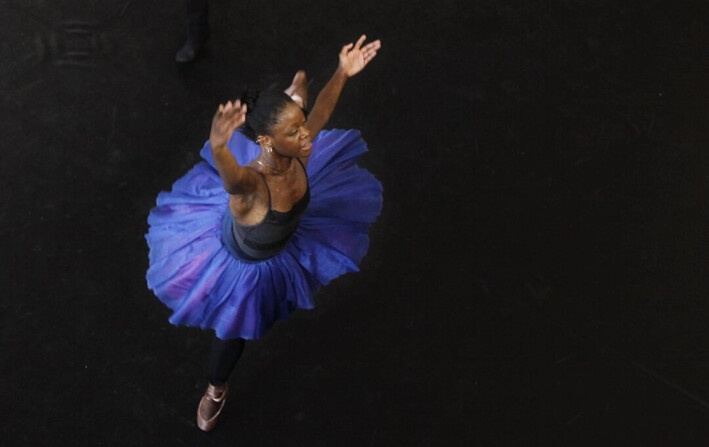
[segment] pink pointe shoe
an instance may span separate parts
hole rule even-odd
[[[211,431],[216,425],[219,416],[224,406],[228,393],[228,384],[216,386],[209,383],[205,392],[200,401],[197,412],[197,424],[200,429],[206,432]]]

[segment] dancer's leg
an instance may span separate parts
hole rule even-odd
[[[245,345],[245,340],[240,338],[229,340],[222,340],[215,337],[214,341],[212,345],[212,350],[209,363],[208,376],[208,381],[214,385],[222,385],[226,383],[230,374],[234,368],[242,353]]]
[[[231,373],[243,352],[245,344],[244,339],[223,340],[215,337],[212,348],[207,377],[209,381],[207,388],[199,404],[197,412],[197,423],[199,428],[205,431],[211,431],[216,425],[218,417],[224,406],[228,393],[228,387],[227,382]]]

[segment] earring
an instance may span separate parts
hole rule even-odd
[[[265,148],[268,153],[271,153],[273,150],[272,146],[269,144],[267,144]]]

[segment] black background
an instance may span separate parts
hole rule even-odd
[[[3,445],[471,446],[707,445],[709,441],[709,289],[707,270],[707,1],[406,1],[222,0],[211,2],[212,39],[204,56],[194,65],[178,69],[173,58],[184,37],[184,13],[181,1],[0,0],[0,141],[2,293],[1,439]],[[247,349],[231,380],[231,396],[217,430],[207,435],[195,428],[194,414],[205,383],[204,375],[211,334],[168,325],[169,311],[145,288],[147,215],[156,196],[196,162],[217,103],[236,97],[245,86],[288,85],[297,68],[308,71],[314,96],[335,68],[340,47],[363,33],[382,39],[383,49],[366,70],[349,82],[329,126],[360,129],[371,150],[360,162],[383,182],[385,207],[371,234],[371,247],[360,272],[338,279],[316,296],[317,309],[297,312]]]

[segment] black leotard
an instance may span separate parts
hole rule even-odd
[[[306,191],[302,198],[294,204],[290,211],[284,213],[272,209],[270,188],[262,175],[269,196],[268,211],[260,223],[253,225],[242,225],[234,220],[232,225],[233,236],[242,258],[252,261],[267,259],[275,255],[283,249],[298,226],[302,214],[308,206],[310,199],[309,184],[306,184]],[[296,158],[304,171],[305,167],[300,160]]]

